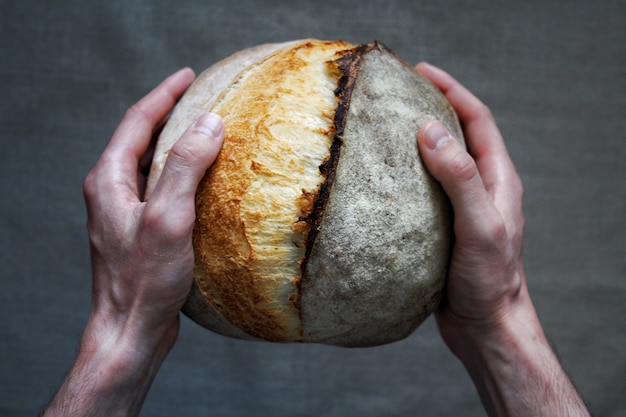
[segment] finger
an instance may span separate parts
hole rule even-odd
[[[175,104],[192,82],[195,76],[192,70],[188,68],[184,68],[170,76],[143,98],[127,110],[122,121],[116,130],[109,145],[112,149],[121,148],[126,152],[130,150],[138,150],[135,154],[138,158],[144,153],[154,132],[161,124]],[[131,140],[136,137],[142,140]]]
[[[148,147],[141,157],[139,161],[139,171],[143,173],[146,178],[150,171],[154,154],[158,140],[162,132],[167,120],[167,116],[156,128],[153,133]]]
[[[421,63],[417,66],[417,70],[433,82],[444,94],[458,115],[463,127],[468,149],[475,161],[486,189],[489,193],[497,207],[502,208],[503,214],[511,213],[513,218],[519,218],[521,214],[521,197],[522,191],[521,182],[508,153],[502,136],[488,107],[451,76],[439,68],[426,63]]]
[[[112,184],[128,191],[127,199],[138,200],[140,195],[137,183],[137,176],[143,156],[148,152],[154,133],[160,126],[172,108],[193,80],[195,76],[192,70],[185,68],[170,76],[157,87],[127,111],[98,162],[97,169],[104,171],[104,175]]]
[[[146,192],[148,180],[156,147],[159,138],[167,120],[167,118],[155,129],[148,147],[138,162],[137,179],[137,187],[138,195],[142,201],[146,199]]]
[[[221,148],[224,135],[224,127],[222,119],[218,115],[211,113],[206,113],[193,123],[174,145],[170,151],[161,175],[149,200],[144,211],[144,222],[153,225],[157,225],[161,235],[165,234],[173,238],[184,235],[189,232],[195,218],[195,194],[199,183],[206,171],[214,162]]]
[[[486,190],[478,169],[473,158],[464,148],[439,121],[432,121],[425,124],[420,130],[418,137],[418,143],[421,156],[428,170],[440,183],[451,201],[455,215],[455,233],[459,243],[467,238],[477,242],[484,242],[492,240],[495,225],[501,222],[500,215],[493,205],[490,197]]]
[[[456,80],[446,72],[434,66],[427,63],[420,63],[416,68],[423,75],[432,81],[442,92],[455,110],[468,136],[473,137],[481,138],[480,141],[469,143],[471,152],[475,159],[479,159],[485,153],[490,154],[493,150],[506,151],[502,137],[497,127],[490,111],[487,106]]]

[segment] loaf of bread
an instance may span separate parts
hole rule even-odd
[[[405,338],[436,308],[443,294],[452,238],[450,206],[438,183],[425,170],[418,153],[416,138],[420,126],[428,120],[439,119],[459,138],[463,137],[457,118],[443,95],[429,82],[382,44],[353,45],[346,42],[309,39],[278,44],[267,44],[238,52],[203,72],[177,104],[159,139],[148,183],[148,194],[157,180],[173,144],[194,120],[208,110],[223,116],[226,140],[216,161],[201,182],[196,195],[196,220],[193,238],[195,257],[195,282],[183,311],[197,323],[221,334],[237,338],[286,342],[310,342],[349,346],[373,346]]]

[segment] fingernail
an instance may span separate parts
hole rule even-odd
[[[453,138],[449,131],[445,127],[441,122],[435,121],[429,123],[426,128],[424,134],[425,143],[430,150],[435,150],[442,145]]]
[[[222,134],[224,127],[222,119],[217,114],[213,113],[206,113],[197,119],[193,126],[193,130],[214,138],[218,137]]]
[[[433,66],[429,63],[425,61],[422,61],[416,65],[416,69],[423,69],[428,71],[433,69]]]

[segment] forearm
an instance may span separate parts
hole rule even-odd
[[[453,350],[461,360],[473,379],[485,408],[490,416],[589,416],[587,409],[559,362],[545,337],[529,298],[524,294],[521,301],[511,309],[509,313],[501,319],[496,331],[482,329],[478,329],[472,334],[459,335]]]
[[[129,416],[138,415],[151,384],[175,339],[171,329],[167,329],[166,333],[156,334],[149,338],[142,337],[132,327],[103,325],[90,320],[83,336],[77,358],[66,380],[42,415],[44,416]]]

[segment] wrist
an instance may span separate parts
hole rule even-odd
[[[447,309],[438,314],[437,319],[441,333],[451,351],[467,366],[476,356],[478,352],[481,356],[489,354],[496,346],[508,350],[511,345],[527,345],[547,344],[542,328],[527,291],[524,287],[516,296],[502,305],[499,310],[490,317],[482,319],[464,318]]]
[[[81,339],[79,353],[94,354],[99,353],[121,357],[133,356],[137,362],[144,357],[153,357],[165,356],[174,345],[178,336],[179,322],[178,315],[156,324],[142,318],[132,312],[125,314],[117,314],[111,311],[98,311],[93,308]]]
[[[77,357],[68,377],[43,415],[96,415],[109,416],[120,415],[129,416],[138,414],[152,382],[165,358],[175,342],[178,330],[178,320],[149,334],[136,324],[128,320],[119,322],[109,317],[97,314],[92,314],[83,333]]]
[[[562,367],[547,340],[526,289],[524,286],[521,291],[502,313],[487,321],[457,323],[453,331],[448,331],[446,342],[455,355],[459,358],[470,375],[484,404],[486,410],[490,416],[534,415],[541,416],[563,415],[578,416],[589,416],[585,406]],[[464,321],[457,316],[456,320]]]
[[[144,328],[142,321],[129,319],[119,320],[93,313],[87,324],[80,343],[77,362],[88,363],[103,377],[101,381],[112,386],[121,386],[125,384],[141,384],[145,382],[151,383],[160,366],[175,343],[178,333],[179,320],[177,316],[169,323],[164,323],[158,327]]]

